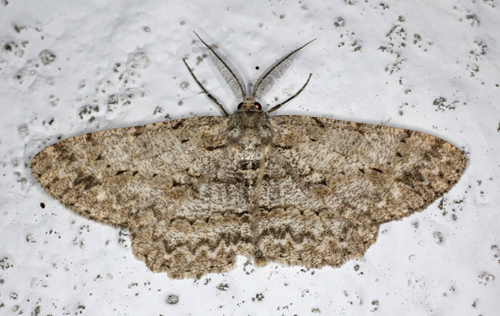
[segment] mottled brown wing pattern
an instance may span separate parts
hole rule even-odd
[[[263,265],[270,261],[288,265],[299,265],[311,268],[317,268],[327,265],[335,267],[350,259],[360,258],[371,244],[376,241],[378,227],[374,225],[363,225],[346,219],[340,210],[331,207],[313,192],[311,185],[293,170],[293,166],[281,157],[278,152],[270,155],[255,215],[258,222],[256,233],[256,263]]]
[[[89,219],[130,230],[134,254],[153,271],[167,271],[171,277],[195,277],[205,273],[225,271],[233,267],[237,253],[249,254],[249,216],[240,205],[243,192],[236,180],[231,181],[232,171],[227,160],[225,131],[227,127],[227,119],[222,117],[201,117],[94,133],[71,138],[44,149],[32,160],[31,171],[45,190],[75,212]]]
[[[466,158],[456,147],[438,138],[423,133],[381,126],[302,116],[279,116],[271,118],[277,132],[273,141],[274,161],[270,156],[263,185],[262,198],[259,202],[258,215],[259,226],[256,238],[263,262],[267,259],[288,264],[299,264],[309,267],[319,267],[325,265],[337,266],[353,258],[360,258],[366,250],[376,239],[378,227],[381,223],[400,219],[422,210],[451,188],[458,180],[466,166]]]
[[[220,160],[212,165],[203,176],[203,180],[186,191],[186,194],[169,209],[169,216],[165,218],[157,217],[157,222],[146,227],[136,230],[133,236],[133,249],[136,256],[145,261],[151,270],[157,272],[167,272],[170,277],[175,278],[193,277],[198,278],[208,273],[228,271],[234,267],[237,255],[251,256],[253,252],[253,237],[249,207],[247,201],[247,191],[236,177],[230,161],[225,154]]]

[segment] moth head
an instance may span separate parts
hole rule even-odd
[[[238,110],[244,108],[250,108],[255,109],[262,110],[262,107],[260,103],[256,102],[252,103],[254,104],[249,106],[247,105],[244,104],[246,103],[242,102],[238,104],[238,108],[237,108]]]
[[[238,110],[243,109],[253,109],[262,110],[262,107],[260,103],[255,101],[255,99],[253,98],[246,98],[243,102],[239,103],[237,108]]]

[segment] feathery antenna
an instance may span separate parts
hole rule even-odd
[[[194,33],[199,39],[209,50],[209,54],[214,63],[236,97],[242,99],[246,99],[246,91],[243,80],[241,76],[236,68],[227,58],[203,41],[199,35],[195,31]]]
[[[296,49],[278,61],[269,68],[266,72],[261,75],[254,86],[252,96],[254,98],[261,98],[274,86],[276,79],[281,78],[292,63],[298,51],[299,51],[317,39],[314,39],[300,47]]]

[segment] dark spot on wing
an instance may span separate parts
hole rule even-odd
[[[73,185],[73,186],[77,186],[81,184],[83,184],[85,190],[89,190],[94,187],[100,184],[100,183],[94,176],[90,175],[84,176],[85,175],[80,175],[74,180]]]
[[[401,181],[405,183],[406,184],[410,185],[415,182],[425,182],[426,180],[425,178],[420,171],[416,169],[411,169],[413,170],[407,170],[403,172],[403,177],[402,175]]]
[[[133,135],[134,136],[139,136],[143,134],[145,130],[145,126],[137,126],[139,127],[135,127],[135,129]]]
[[[366,124],[360,123],[355,123],[356,129],[357,132],[362,135],[366,134],[365,129],[364,131],[365,125]]]
[[[213,151],[219,149],[224,148],[224,145],[220,145],[216,146],[207,146],[204,148],[208,151]]]
[[[285,150],[289,150],[293,148],[292,146],[286,145],[282,145],[278,143],[277,143],[273,145],[275,146],[273,147],[279,148]]]
[[[323,122],[322,123],[320,119],[316,118],[312,118],[316,123],[318,127],[323,128],[325,128],[325,124]]]
[[[181,126],[182,128],[183,123],[184,122],[180,121],[178,122],[172,126],[172,129],[175,130],[180,128]]]
[[[173,180],[172,188],[177,187],[179,187],[183,185],[181,183],[176,181],[177,180]]]

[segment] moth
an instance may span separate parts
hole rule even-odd
[[[464,171],[467,160],[460,150],[440,138],[410,130],[309,116],[270,115],[303,91],[312,75],[297,93],[266,112],[256,100],[261,100],[288,68],[298,52],[310,43],[294,50],[276,62],[248,89],[239,73],[230,61],[198,36],[231,90],[242,101],[230,116],[223,105],[204,88],[184,59],[185,65],[201,89],[221,110],[222,116],[195,117],[141,126],[91,133],[67,139],[46,148],[36,155],[31,162],[32,173],[46,191],[68,208],[86,218],[130,231],[133,254],[154,272],[165,272],[172,278],[198,278],[209,273],[226,272],[234,267],[237,255],[250,256],[259,267],[271,262],[315,268],[326,266],[337,267],[352,259],[359,259],[376,240],[379,226],[384,223],[401,219],[424,209],[453,187]]]

